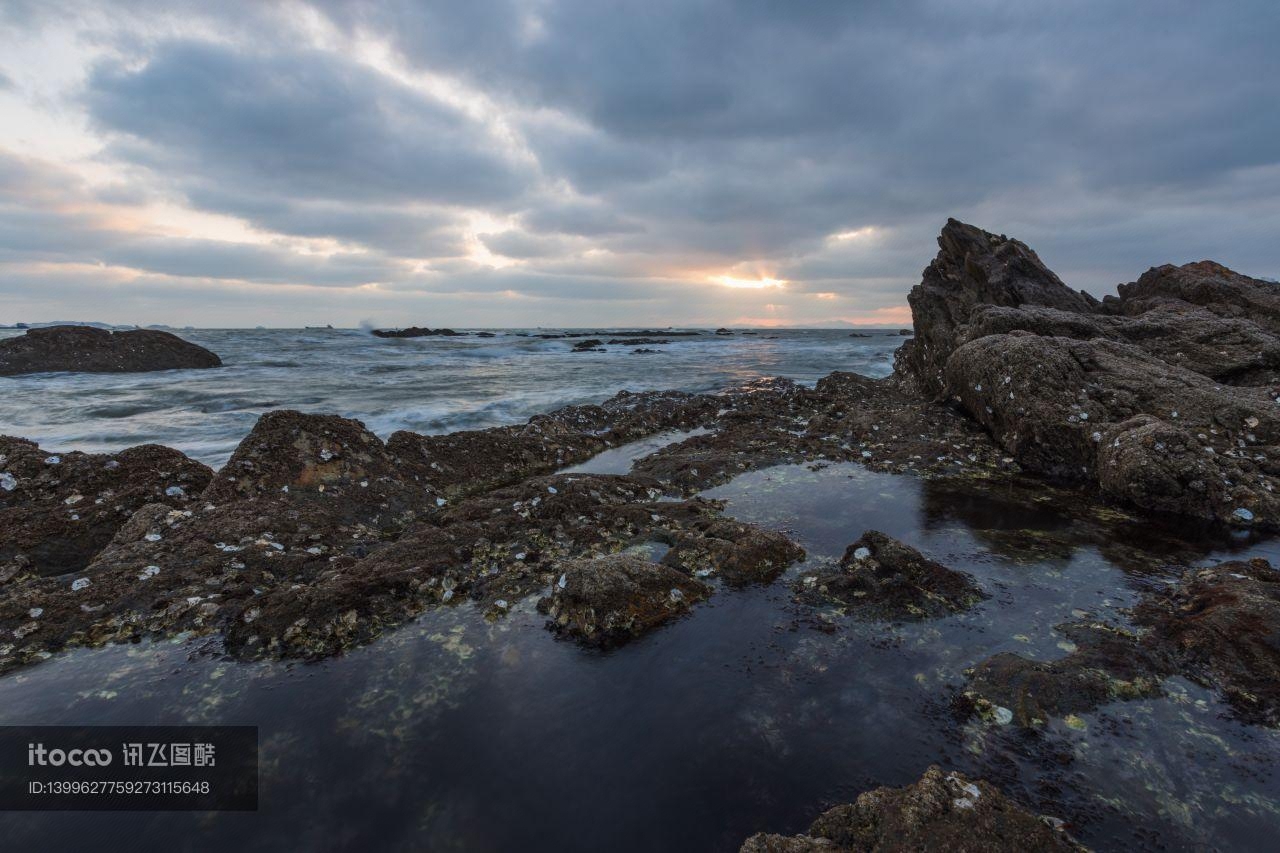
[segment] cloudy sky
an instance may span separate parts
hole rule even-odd
[[[338,2],[77,2],[0,0],[0,322],[65,319],[186,325],[395,325],[904,324],[906,293],[935,251],[934,236],[949,215],[1025,239],[1071,285],[1103,294],[1154,264],[1213,258],[1254,276],[1280,276],[1280,20],[1273,2],[914,0],[899,2],[723,0],[509,0]]]

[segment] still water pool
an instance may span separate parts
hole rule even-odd
[[[1033,733],[957,718],[950,708],[966,667],[1002,650],[1049,659],[1066,654],[1053,626],[1085,614],[1122,621],[1143,586],[1165,584],[1175,571],[1161,566],[1278,554],[1274,543],[1214,540],[1081,508],[1043,491],[984,493],[837,464],[818,470],[791,465],[750,473],[706,494],[726,501],[728,514],[791,533],[817,562],[834,560],[866,529],[879,529],[974,577],[992,598],[961,615],[912,624],[868,623],[794,604],[787,584],[799,567],[770,587],[720,591],[688,617],[612,653],[591,652],[553,638],[528,600],[494,623],[466,604],[432,611],[378,642],[337,659],[311,664],[229,662],[204,653],[198,640],[75,651],[0,680],[0,721],[10,723],[240,723],[260,726],[260,810],[256,813],[10,813],[0,816],[8,849],[273,850],[289,849],[731,851],[754,831],[799,832],[822,809],[874,786],[909,784],[932,762],[988,779],[1031,808],[1065,819],[1079,838],[1096,849],[1269,849],[1280,832],[1280,733],[1234,722],[1212,693],[1174,678],[1164,699],[1113,704]]]

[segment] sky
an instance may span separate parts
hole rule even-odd
[[[1172,0],[905,0],[891,4],[850,0],[542,0],[241,2],[0,0],[0,323],[62,319],[183,326],[415,325],[468,327],[636,325],[908,326],[907,293],[936,251],[935,236],[949,215],[1024,240],[1070,285],[1101,295],[1155,265],[1212,258],[1251,276],[1280,277],[1280,18],[1273,0],[1209,3]]]

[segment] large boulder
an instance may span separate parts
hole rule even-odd
[[[1274,447],[1280,432],[1276,401],[1280,394],[1280,339],[1275,330],[1280,286],[1242,276],[1210,262],[1153,269],[1104,305],[1063,285],[1023,243],[950,220],[939,239],[941,250],[910,297],[918,336],[899,352],[899,376],[931,394],[940,393],[961,404],[1024,468],[1053,478],[1095,486],[1105,493],[1148,510],[1188,515],[1215,522],[1268,527],[1280,524]]]
[[[383,527],[398,526],[422,508],[434,508],[437,496],[417,464],[400,459],[359,421],[331,415],[308,414],[290,410],[276,410],[263,415],[211,483],[204,497],[216,505],[253,498],[322,504],[325,512],[344,522],[357,521]]]
[[[791,837],[761,833],[751,837],[741,846],[741,853],[886,853],[893,851],[935,851],[953,853],[964,851],[1007,851],[1011,853],[1030,851],[1078,851],[1085,850],[1061,830],[1061,822],[1035,815],[1012,801],[991,784],[931,765],[917,782],[902,788],[883,787],[860,794],[854,803],[837,806],[821,814],[803,835]]]
[[[152,330],[111,331],[85,326],[53,326],[28,330],[24,336],[0,340],[0,376],[50,372],[142,372],[175,369],[217,368],[222,362],[214,353],[167,332]]]
[[[1007,306],[1039,305],[1072,312],[1093,312],[1098,301],[1084,292],[1073,291],[1045,266],[1034,252],[1022,242],[949,219],[938,238],[940,252],[925,270],[922,281],[907,296],[912,310],[915,336],[902,347],[903,359],[926,393],[940,394],[944,388],[943,368],[951,352],[965,336],[973,308],[982,305]]]
[[[102,550],[131,515],[146,504],[161,504],[173,509],[183,509],[200,496],[212,477],[212,470],[175,450],[156,445],[142,445],[114,454],[63,453],[44,450],[27,440],[0,435],[0,584],[28,571],[37,575],[57,575],[81,570]]]
[[[1177,266],[1167,264],[1150,269],[1136,281],[1118,286],[1118,297],[1108,297],[1104,302],[1106,308],[1132,316],[1140,315],[1157,306],[1173,302],[1200,306],[1220,317],[1249,321],[1275,334],[1280,334],[1280,284],[1245,276],[1215,262],[1206,260]]]

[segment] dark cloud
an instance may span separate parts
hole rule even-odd
[[[320,26],[293,4],[165,2],[84,3],[12,4],[10,27],[58,26],[91,19],[94,43],[111,47],[85,84],[80,104],[106,145],[99,160],[121,172],[121,181],[89,191],[68,190],[55,173],[0,174],[25,183],[0,211],[0,258],[92,258],[165,276],[334,285],[381,281],[392,290],[494,299],[508,291],[543,300],[579,300],[583,313],[654,292],[653,306],[731,304],[705,280],[714,270],[751,269],[791,282],[778,301],[835,293],[870,309],[894,307],[931,256],[937,229],[952,214],[1029,241],[1070,283],[1103,292],[1155,263],[1212,257],[1260,276],[1280,272],[1280,109],[1280,21],[1270,0],[1209,4],[1184,0],[1086,1],[1052,5],[1003,0],[908,0],[891,4],[820,0],[789,4],[760,0],[481,0],[312,0]],[[114,240],[85,212],[47,202],[69,191],[115,206],[178,197],[196,209],[236,216],[267,236],[337,239],[344,252],[308,256],[284,238],[238,250],[222,241],[144,237]],[[450,99],[365,64],[350,47],[358,41],[387,44],[394,63],[452,87]],[[511,270],[482,270],[466,255],[477,239],[492,253],[518,262]],[[849,231],[875,238],[834,240]]]
[[[460,110],[334,54],[321,51],[278,49],[268,53],[203,42],[173,42],[162,44],[140,69],[121,64],[100,66],[87,84],[86,104],[99,129],[116,138],[116,155],[174,177],[180,185],[220,188],[228,196],[233,189],[246,195],[353,202],[373,200],[476,205],[503,204],[521,195],[527,178],[481,126]]]

